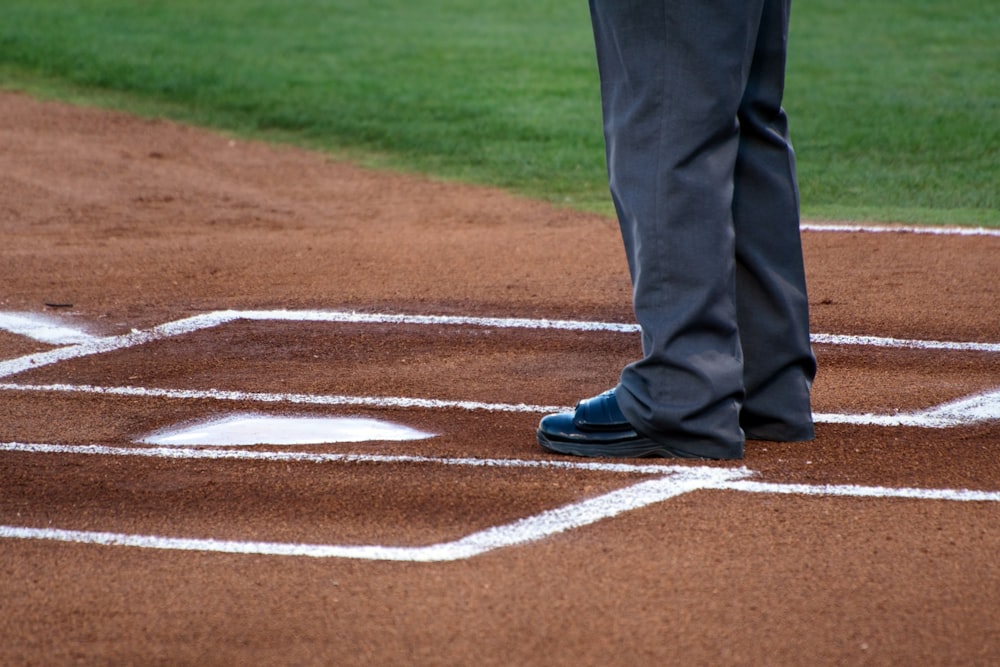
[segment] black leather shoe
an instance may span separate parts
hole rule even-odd
[[[619,407],[613,389],[595,397],[580,401],[574,413],[560,413],[543,417],[537,431],[538,442],[543,449],[554,453],[593,457],[644,457],[649,456],[674,457],[686,457],[683,453],[675,451],[638,433],[625,418]]]

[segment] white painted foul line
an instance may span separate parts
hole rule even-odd
[[[275,404],[385,408],[450,409],[469,411],[538,413],[555,412],[565,410],[566,406],[552,406],[479,402],[475,401],[396,397],[325,395],[232,391],[211,389],[207,390],[193,390],[135,387],[111,387],[88,385],[54,384],[38,385],[11,383],[0,383],[0,391],[53,392],[96,394],[115,396],[180,399],[198,399]]]
[[[926,500],[965,502],[987,502],[996,503],[1000,502],[1000,491],[983,491],[964,489],[935,489],[879,487],[852,485],[815,485],[768,483],[746,480],[723,481],[713,488],[752,493],[863,498]]]
[[[282,310],[248,311],[227,310],[203,314],[163,324],[147,330],[134,330],[127,334],[101,338],[92,338],[76,344],[0,362],[0,378],[68,360],[130,348],[239,321],[312,322],[341,323],[450,326],[469,326],[502,329],[560,330],[590,332],[636,333],[640,330],[636,324],[565,320],[452,316],[433,316],[335,311],[292,311]],[[813,343],[839,345],[853,345],[934,350],[978,351],[1000,353],[1000,343],[931,341],[868,336],[837,335],[818,333],[811,336]]]
[[[133,448],[16,443],[1,443],[0,450],[9,452],[52,453],[110,456],[140,456],[179,459],[239,459],[243,460],[360,463],[409,463],[479,467],[510,467],[544,469],[569,469],[636,474],[657,474],[655,479],[642,481],[597,497],[569,504],[509,523],[476,532],[454,541],[418,547],[371,545],[334,545],[258,542],[171,537],[17,526],[0,526],[0,538],[41,540],[157,549],[244,554],[421,562],[439,562],[465,559],[501,548],[530,543],[650,505],[699,488],[710,488],[726,480],[738,479],[751,474],[744,468],[733,469],[660,465],[635,465],[592,462],[542,461],[502,459],[438,459],[429,457],[287,452],[263,452],[172,448]]]
[[[9,442],[0,444],[0,452],[13,452],[43,454],[57,454],[203,460],[232,460],[278,462],[371,464],[416,464],[471,467],[569,470],[644,475],[684,474],[691,476],[704,471],[711,476],[718,468],[683,466],[657,463],[645,464],[632,464],[590,460],[506,459],[459,457],[431,457],[416,455],[386,455],[353,453],[266,451],[172,447],[117,447],[101,445],[73,445]],[[725,468],[730,473],[745,476],[751,473],[745,468]]]
[[[980,227],[940,227],[901,225],[876,225],[804,223],[799,227],[804,232],[865,233],[894,233],[928,235],[963,236],[987,236],[1000,237],[1000,229]]]
[[[208,315],[201,315],[170,322],[145,331],[137,330],[122,335],[98,338],[71,346],[23,356],[15,359],[0,362],[0,377],[7,377],[18,373],[67,360],[120,350],[216,326],[227,321],[222,314],[213,313]]]
[[[112,337],[88,339],[81,343],[0,362],[0,378],[67,360],[129,348],[238,321],[326,322],[331,323],[391,324],[570,330],[579,331],[638,332],[637,325],[615,323],[541,319],[403,315],[338,311],[292,311],[282,310],[244,311],[228,310],[214,312],[170,322],[150,329]],[[84,393],[183,399],[202,399],[312,405],[397,408],[456,409],[477,411],[546,413],[566,410],[566,406],[546,406],[400,397],[324,396],[306,394],[174,389],[57,384],[35,385],[4,382],[0,390]],[[920,412],[889,415],[817,414],[817,421],[823,422],[880,425],[908,425],[941,428],[1000,418],[995,392],[989,392],[948,405]],[[911,340],[879,337],[813,334],[812,341],[819,344],[872,346],[913,349],[1000,352],[1000,344],[988,343]]]
[[[48,540],[157,549],[321,558],[342,558],[387,561],[442,562],[467,559],[497,549],[530,543],[663,501],[701,487],[704,480],[675,475],[641,482],[597,497],[557,508],[504,525],[487,528],[454,541],[418,547],[408,547],[373,545],[333,545],[231,541],[139,535],[10,526],[0,526],[0,538]],[[721,478],[726,471],[717,470]]]
[[[42,540],[151,549],[322,558],[342,558],[389,561],[434,562],[462,560],[503,548],[527,544],[698,490],[724,490],[742,492],[864,498],[890,498],[966,502],[1000,502],[1000,492],[966,490],[871,487],[851,485],[813,485],[764,483],[746,479],[753,473],[744,468],[724,468],[700,466],[640,465],[594,462],[542,461],[507,459],[436,459],[431,457],[187,449],[167,447],[138,448],[20,443],[1,443],[1,451],[40,453],[64,453],[106,456],[150,456],[177,459],[251,459],[267,461],[343,462],[348,463],[411,463],[481,467],[511,467],[549,469],[571,469],[657,475],[655,479],[647,480],[592,498],[559,507],[500,526],[491,527],[453,541],[418,547],[281,543],[190,538],[18,526],[0,526],[0,538]]]
[[[823,344],[845,346],[856,346],[922,350],[935,350],[973,352],[1000,353],[1000,343],[940,341],[909,339],[900,339],[888,337],[841,335],[816,333],[811,335],[810,339],[813,344]]]
[[[320,557],[365,558],[383,560],[437,561],[466,558],[498,548],[533,541],[697,489],[726,489],[734,491],[1000,502],[1000,493],[955,490],[887,489],[876,487],[779,485],[745,481],[746,469],[735,470],[661,466],[637,466],[588,462],[439,459],[348,454],[198,450],[178,447],[119,448],[8,443],[0,446],[2,451],[186,458],[320,462],[395,463],[583,469],[668,475],[608,494],[474,534],[456,541],[427,547],[388,547],[376,545],[307,545],[191,539],[10,526],[0,527],[0,537],[55,540],[152,548]],[[105,338],[83,338],[69,346],[0,363],[0,378],[60,361],[132,347],[241,320],[415,324],[625,332],[637,332],[635,325],[575,321],[393,315],[315,311],[222,311],[171,322],[148,330]],[[188,390],[60,384],[38,385],[4,383],[0,390],[17,391],[94,393],[106,395],[369,407],[431,408],[541,413],[560,411],[563,407],[392,397],[326,396],[209,390]],[[1000,414],[1000,389],[919,412],[893,415],[816,415],[819,422],[920,426],[941,428],[996,419]],[[1000,344],[958,343],[817,334],[812,338],[816,343],[999,352]],[[37,340],[50,334],[33,334]]]
[[[818,423],[829,423],[892,427],[903,426],[926,428],[949,428],[961,426],[968,426],[1000,420],[1000,388],[947,403],[923,411],[887,415],[865,414],[814,414],[814,420]]]
[[[69,326],[64,322],[56,318],[34,313],[0,312],[0,329],[18,335],[40,342],[53,345],[72,345],[91,342],[97,339],[81,329]]]
[[[73,393],[150,398],[228,401],[246,403],[360,407],[365,408],[481,411],[486,412],[544,414],[570,410],[571,406],[493,403],[471,401],[398,397],[326,395],[208,390],[189,390],[139,387],[110,387],[90,385],[0,383],[0,391],[55,393]],[[925,410],[891,414],[862,414],[816,413],[813,419],[818,423],[828,423],[894,427],[903,426],[939,429],[973,425],[1000,420],[1000,388],[964,398]]]

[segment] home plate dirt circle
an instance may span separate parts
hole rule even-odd
[[[0,663],[8,664],[677,664],[994,664],[1000,660],[1000,360],[1000,236],[996,230],[808,223],[803,228],[818,375],[814,391],[818,438],[812,443],[749,442],[743,462],[590,461],[546,455],[534,441],[539,416],[606,389],[639,350],[623,253],[614,220],[550,207],[489,189],[363,170],[313,153],[244,141],[178,125],[2,93],[0,97],[0,258],[0,549],[3,566]]]

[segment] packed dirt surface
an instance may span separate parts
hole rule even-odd
[[[639,351],[638,335],[592,323],[631,323],[630,287],[616,222],[488,189],[362,169],[315,153],[235,139],[175,124],[1,93],[0,98],[0,590],[0,664],[411,664],[556,665],[1000,664],[1000,302],[1000,235],[875,231],[803,231],[818,374],[814,394],[818,439],[810,443],[748,442],[746,460],[736,462],[624,461],[620,469],[547,455],[535,443],[534,427],[546,408],[566,406],[608,388]],[[434,437],[409,441],[157,449],[141,444],[151,432],[237,413],[366,417],[422,429]],[[78,333],[83,346],[50,340],[55,324]],[[155,329],[194,316],[197,327]],[[16,323],[42,322],[49,339]],[[550,320],[572,320],[574,328],[552,328]],[[443,321],[386,316],[453,316]]]

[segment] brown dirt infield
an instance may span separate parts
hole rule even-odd
[[[0,664],[564,664],[569,665],[1000,664],[1000,503],[779,493],[702,488],[578,528],[451,562],[400,562],[170,550],[13,538],[0,539]],[[232,139],[198,129],[0,93],[0,312],[45,314],[97,336],[114,336],[214,311],[284,309],[631,322],[627,276],[615,222],[475,187],[359,169],[310,152]],[[267,451],[552,461],[533,441],[538,414],[450,408],[323,406],[60,390],[28,391],[23,384],[414,398],[564,406],[609,387],[639,346],[634,334],[411,324],[238,321],[161,340],[0,376],[0,442],[141,449],[138,438],[163,427],[230,412],[374,417],[437,433],[430,440],[263,448]],[[6,449],[0,452],[0,526],[273,543],[433,546],[658,477],[606,470],[448,466],[427,462],[318,462],[165,458]],[[829,334],[1000,343],[1000,237],[890,233],[804,232],[814,331]],[[757,482],[1000,492],[1000,422],[996,418],[948,428],[820,422],[815,443],[748,443],[746,461],[703,466],[722,474],[745,466]],[[822,415],[916,412],[1000,387],[1000,353],[816,344],[820,365],[813,406]],[[0,363],[59,347],[0,329]]]

